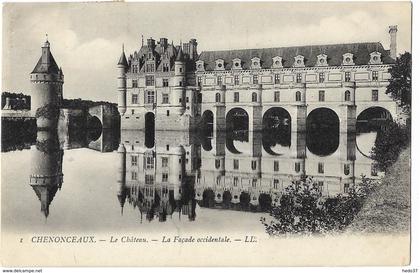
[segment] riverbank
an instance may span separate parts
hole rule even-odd
[[[410,198],[410,169],[411,165],[410,156],[410,146],[402,151],[398,159],[388,170],[386,175],[382,178],[381,185],[369,196],[361,210],[347,229],[348,232],[377,233],[405,233],[409,232],[410,224],[410,213],[411,209]]]

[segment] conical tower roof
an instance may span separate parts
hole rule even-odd
[[[118,65],[123,65],[124,67],[128,67],[128,64],[126,56],[124,50],[124,46],[123,44],[122,51],[122,52],[118,62]]]
[[[177,54],[175,62],[176,61],[184,61],[184,57],[183,54],[181,46]]]
[[[40,58],[32,72],[33,73],[42,73],[55,74],[59,74],[60,69],[59,68],[54,58],[51,53],[50,48],[50,44],[48,40],[47,40],[42,48],[42,54]]]

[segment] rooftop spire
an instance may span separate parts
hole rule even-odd
[[[118,65],[123,65],[124,67],[128,67],[128,63],[124,52],[124,44],[122,44],[122,52],[120,58],[118,62]]]

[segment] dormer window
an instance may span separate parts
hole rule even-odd
[[[200,60],[196,62],[196,70],[198,71],[202,71],[206,70],[204,68],[204,61]]]
[[[282,62],[282,58],[278,56],[272,58],[273,61],[272,68],[281,68],[283,67]]]
[[[254,69],[260,69],[261,67],[261,63],[260,58],[256,57],[255,57],[251,59],[251,68]]]
[[[379,52],[374,52],[370,53],[370,59],[369,64],[382,64],[381,57],[381,53]]]
[[[354,65],[353,56],[353,54],[351,53],[346,53],[344,54],[343,55],[343,60],[342,64],[345,65]]]
[[[220,59],[218,59],[214,62],[216,63],[215,70],[222,70],[226,69],[224,67],[224,60]]]
[[[303,67],[305,66],[304,61],[304,56],[300,55],[297,56],[293,58],[295,59],[294,67]]]
[[[242,69],[241,63],[241,59],[237,58],[236,58],[232,60],[232,69]]]
[[[323,54],[321,54],[317,56],[317,64],[315,65],[320,66],[328,66],[327,59],[327,55]]]

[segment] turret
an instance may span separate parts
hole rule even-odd
[[[184,109],[185,86],[186,78],[185,80],[186,70],[186,65],[183,52],[181,47],[180,45],[174,64],[174,70],[173,85],[171,98],[171,102],[172,106],[179,106],[179,108],[177,108],[178,112],[177,114],[182,114]]]
[[[64,152],[60,149],[57,135],[48,131],[37,131],[37,144],[35,149],[31,150],[32,155],[31,162],[31,172],[29,184],[33,189],[41,203],[41,211],[47,218],[49,214],[49,207],[57,191],[61,188],[63,182],[62,163]]]
[[[394,60],[396,59],[397,49],[397,43],[396,39],[397,31],[397,25],[392,25],[394,26],[389,26],[390,42],[390,57],[394,59]]]
[[[30,80],[32,84],[31,97],[31,112],[34,117],[37,109],[48,104],[53,105],[60,106],[63,98],[62,86],[64,82],[64,76],[61,70],[56,63],[50,49],[50,43],[47,39],[42,48],[41,57],[30,75]]]
[[[118,75],[117,81],[118,97],[118,110],[121,116],[125,115],[126,109],[126,91],[127,93],[126,84],[126,72],[128,68],[128,63],[125,55],[124,48],[124,44],[123,46],[121,55],[117,65]]]
[[[119,146],[117,151],[118,155],[118,169],[117,190],[117,197],[119,201],[121,209],[121,216],[123,213],[123,208],[125,203],[126,197],[126,178],[125,180],[126,174],[126,150],[124,144],[121,143]]]

